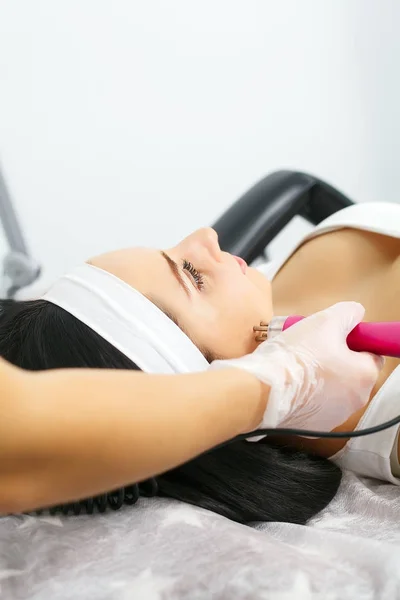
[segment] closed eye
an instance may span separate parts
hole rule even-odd
[[[195,282],[198,289],[200,290],[203,288],[204,284],[204,280],[200,272],[194,268],[193,264],[187,260],[183,260],[183,269],[188,271]]]

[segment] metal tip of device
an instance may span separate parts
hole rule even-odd
[[[259,335],[255,335],[255,340],[259,342],[265,341],[268,337],[269,325],[267,322],[261,321],[259,326],[255,326],[253,327],[253,331]]]

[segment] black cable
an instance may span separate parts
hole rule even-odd
[[[76,502],[58,505],[47,509],[34,511],[39,515],[46,510],[53,515],[60,513],[67,516],[70,512],[74,515],[80,515],[81,513],[90,514],[97,512],[103,513],[109,509],[116,510],[120,509],[123,505],[135,505],[140,496],[153,497],[158,494],[158,486],[157,479],[153,477],[145,481],[138,484],[134,484],[94,497],[89,498]],[[287,435],[314,438],[320,438],[339,439],[360,437],[373,434],[389,428],[400,423],[400,414],[398,416],[388,421],[373,427],[355,431],[339,432],[322,432],[292,428],[269,428],[259,429],[249,433],[241,434],[210,449],[202,454],[206,454],[212,451],[225,446],[231,443],[262,435]]]
[[[240,434],[228,442],[220,444],[217,448],[225,445],[231,441],[235,441],[244,440],[251,437],[256,437],[260,435],[275,435],[279,434],[297,436],[315,438],[326,438],[339,439],[360,437],[377,433],[400,423],[400,414],[398,416],[379,425],[372,427],[355,431],[333,432],[325,432],[310,430],[304,430],[292,428],[269,428],[257,430],[248,434]]]

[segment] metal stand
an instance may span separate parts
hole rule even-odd
[[[9,253],[3,258],[3,274],[8,282],[6,293],[8,298],[12,298],[18,290],[31,284],[38,278],[41,270],[39,265],[29,254],[11,199],[5,180],[2,174],[0,165],[0,218],[10,249]]]

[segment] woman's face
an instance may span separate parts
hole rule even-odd
[[[259,324],[261,320],[269,321],[272,316],[272,303],[270,282],[258,271],[247,266],[243,260],[220,250],[216,232],[210,228],[203,228],[196,231],[172,248],[163,251],[146,248],[135,248],[115,251],[93,258],[89,263],[111,273],[136,289],[174,319],[181,328],[209,358],[216,357],[229,358],[241,356],[252,351],[256,345],[253,326]]]

